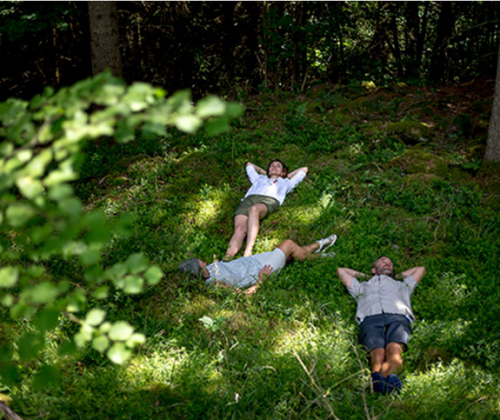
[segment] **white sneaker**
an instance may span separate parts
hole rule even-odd
[[[320,246],[319,249],[314,252],[315,253],[319,253],[323,251],[323,252],[330,247],[335,243],[337,239],[337,235],[333,234],[329,236],[329,237],[321,239],[318,242]]]

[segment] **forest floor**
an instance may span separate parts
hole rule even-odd
[[[61,386],[34,392],[30,382],[37,363],[27,367],[23,383],[8,391],[14,409],[26,419],[299,419],[500,419],[500,293],[497,285],[500,256],[500,176],[496,169],[482,163],[493,96],[493,82],[479,81],[471,84],[438,88],[397,85],[381,88],[374,86],[319,86],[303,94],[266,94],[237,97],[247,107],[244,116],[234,123],[231,133],[216,138],[172,132],[163,139],[140,139],[129,145],[90,146],[80,180],[74,185],[89,209],[100,208],[111,218],[128,211],[134,218],[134,235],[108,244],[102,262],[109,266],[135,252],[143,252],[166,273],[161,283],[136,296],[116,291],[104,306],[109,319],[125,319],[147,335],[147,341],[126,365],[118,366],[90,347],[73,356],[61,356],[57,349],[77,328],[64,320],[50,336],[42,359],[53,361],[61,371]],[[250,297],[229,290],[209,287],[178,272],[178,263],[194,256],[210,262],[223,256],[233,231],[233,211],[250,185],[244,170],[248,160],[264,168],[274,158],[280,158],[292,169],[307,165],[310,174],[288,197],[279,211],[263,221],[254,253],[271,250],[287,238],[304,245],[334,233],[338,235],[334,257],[290,265]],[[428,271],[411,300],[417,318],[401,376],[404,386],[401,395],[383,396],[370,392],[368,359],[358,344],[354,302],[335,275],[339,265],[366,272],[380,255],[390,256],[399,272],[419,264]],[[53,275],[74,276],[74,267],[61,261],[52,268]]]

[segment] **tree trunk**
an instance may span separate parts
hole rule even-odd
[[[452,2],[438,2],[441,6],[441,10],[437,26],[437,36],[435,42],[435,44],[430,66],[430,79],[436,82],[441,82],[446,80],[448,73],[447,69],[448,65],[447,48],[448,42],[452,34],[453,27],[455,23],[455,19],[452,7]]]
[[[91,50],[92,70],[94,76],[106,69],[110,69],[113,75],[118,77],[122,77],[122,66],[120,52],[117,6],[115,1],[88,1],[89,20],[91,44]]]
[[[489,127],[486,151],[485,154],[484,161],[489,161],[500,162],[500,51],[499,51],[496,77],[495,92]]]

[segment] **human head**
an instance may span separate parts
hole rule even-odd
[[[274,159],[274,160],[269,163],[271,164],[269,164],[266,172],[268,177],[270,176],[270,173],[269,173],[271,166],[274,162],[277,162],[281,164],[282,166],[282,173],[281,177],[286,178],[288,175],[288,169],[286,165],[280,160],[278,159]]]
[[[374,274],[381,275],[381,274],[389,276],[393,278],[394,278],[394,267],[392,262],[388,257],[384,256],[383,256],[379,258],[374,262],[371,270],[372,274]]]
[[[203,266],[201,261],[197,258],[193,258],[184,261],[179,265],[179,269],[184,273],[190,274],[198,278],[203,271],[204,266]]]

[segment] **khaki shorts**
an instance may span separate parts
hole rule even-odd
[[[266,216],[277,211],[279,209],[280,205],[279,201],[274,198],[266,196],[260,195],[250,195],[242,200],[238,206],[235,211],[235,215],[244,215],[248,217],[250,209],[253,205],[258,204],[264,204],[267,209]]]

